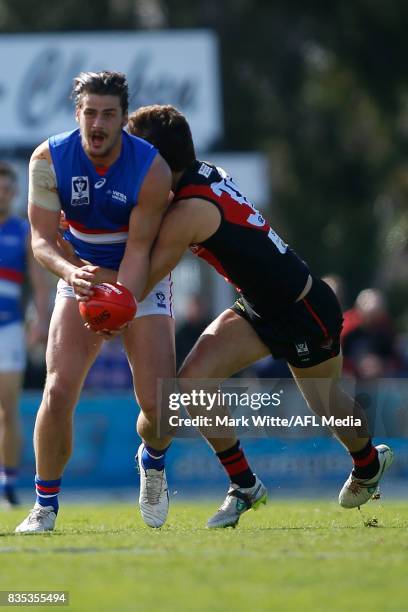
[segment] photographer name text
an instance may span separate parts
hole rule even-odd
[[[284,428],[309,427],[361,427],[362,423],[361,419],[348,416],[342,419],[329,416],[318,417],[314,415],[292,415],[291,417],[269,416],[257,415],[234,417],[224,415],[210,416],[180,417],[176,415],[169,416],[169,425],[172,427],[245,427],[253,426],[258,427],[280,427]]]

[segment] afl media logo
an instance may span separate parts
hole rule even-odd
[[[87,176],[77,176],[72,178],[72,186],[71,205],[74,206],[89,205],[90,202],[89,197],[89,180]]]

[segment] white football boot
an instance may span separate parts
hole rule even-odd
[[[207,528],[217,528],[234,527],[237,525],[242,514],[250,509],[257,510],[261,504],[266,504],[267,498],[267,489],[256,475],[256,481],[252,488],[239,488],[237,484],[232,484],[229,489],[226,497],[223,503],[216,513],[207,521]]]
[[[25,520],[15,528],[15,533],[27,534],[36,533],[42,533],[48,531],[52,531],[54,528],[56,516],[53,506],[48,506],[44,507],[36,503]]]
[[[138,467],[140,475],[140,487],[139,504],[142,517],[147,526],[154,528],[159,528],[164,524],[167,518],[169,506],[169,500],[167,483],[165,470],[145,469],[142,462],[142,454],[144,447],[143,442],[139,447],[137,457]]]
[[[394,456],[392,449],[384,444],[376,446],[378,453],[378,458],[380,466],[376,475],[369,479],[360,479],[355,477],[352,472],[340,491],[339,498],[339,504],[343,507],[348,509],[358,507],[369,501],[378,491],[379,487],[379,483],[384,473],[392,464]]]

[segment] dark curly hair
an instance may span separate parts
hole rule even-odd
[[[127,115],[128,109],[128,84],[126,75],[120,72],[104,71],[99,72],[82,72],[73,80],[73,88],[71,96],[74,99],[76,107],[81,105],[82,96],[85,94],[111,95],[120,97],[120,102],[123,113]]]
[[[169,105],[153,105],[142,107],[130,114],[128,121],[128,129],[130,133],[146,140],[155,146],[168,164],[172,171],[182,171],[193,163],[196,158],[195,150],[191,132],[188,122],[181,112],[173,106]]]

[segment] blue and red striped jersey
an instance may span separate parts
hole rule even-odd
[[[64,236],[73,246],[77,255],[94,264],[114,269],[118,269],[124,253],[128,232],[130,214],[136,205],[142,183],[157,153],[156,149],[145,141],[122,131],[122,145],[120,157],[101,175],[83,150],[79,129],[53,136],[49,140],[49,148],[56,175],[58,193],[69,227]]]
[[[0,224],[0,326],[22,320],[23,316],[21,303],[22,289],[27,262],[26,254],[27,252],[27,238],[29,230],[28,222],[22,218],[11,216],[2,224]]]

